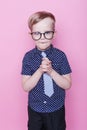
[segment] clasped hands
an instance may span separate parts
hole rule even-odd
[[[42,73],[46,73],[45,72],[49,74],[50,75],[52,71],[52,66],[51,61],[47,58],[42,58],[42,61],[40,66]]]

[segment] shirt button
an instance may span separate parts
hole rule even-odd
[[[46,104],[48,102],[45,101],[42,103]]]

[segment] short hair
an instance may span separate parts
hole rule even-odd
[[[35,13],[30,16],[28,20],[28,26],[30,30],[32,30],[32,26],[36,24],[42,20],[46,18],[51,18],[53,21],[53,28],[55,31],[55,21],[56,23],[55,17],[52,13],[45,11],[39,11]]]

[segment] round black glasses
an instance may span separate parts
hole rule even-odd
[[[43,33],[39,32],[31,32],[30,34],[32,35],[32,39],[36,41],[41,39],[42,35],[43,35],[45,39],[51,40],[53,38],[54,32],[55,31],[47,31]]]

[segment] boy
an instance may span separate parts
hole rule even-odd
[[[29,17],[28,25],[31,32],[32,39],[34,40],[35,44],[35,48],[26,53],[23,59],[22,72],[22,77],[23,89],[29,93],[28,98],[28,114],[29,118],[28,123],[28,130],[64,130],[66,129],[65,116],[65,108],[64,104],[65,98],[65,90],[70,88],[71,84],[71,76],[70,73],[72,72],[65,54],[60,50],[56,48],[54,48],[52,44],[54,36],[55,36],[55,18],[53,14],[49,12],[44,11],[40,11],[33,14]],[[48,82],[46,87],[46,85],[45,80],[47,83]],[[51,92],[50,93],[50,94],[47,93]],[[47,91],[46,89],[47,86]]]

